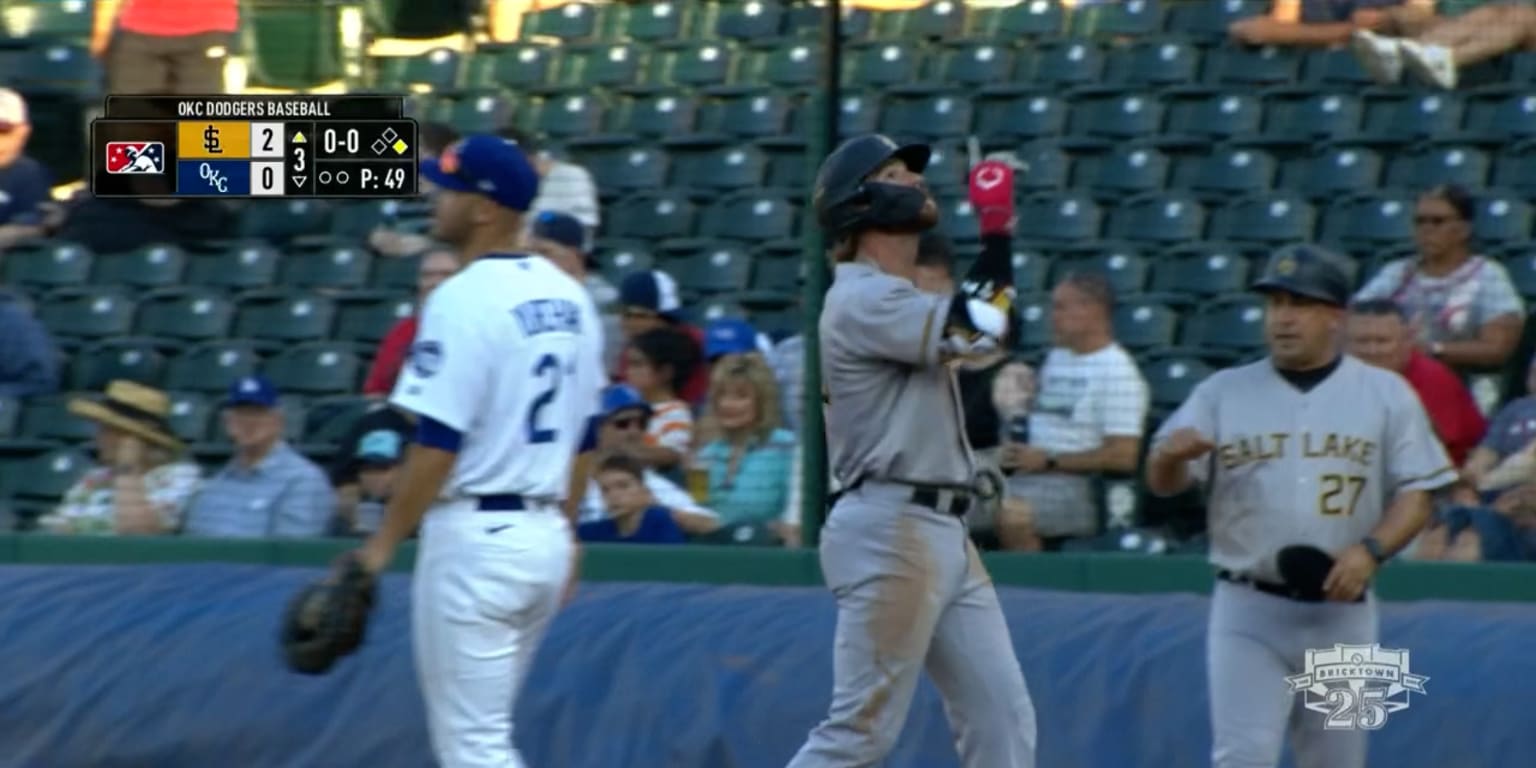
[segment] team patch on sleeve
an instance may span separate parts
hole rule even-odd
[[[441,369],[444,355],[442,343],[434,340],[422,340],[414,343],[410,349],[409,358],[411,369],[418,376],[422,378],[430,378]]]

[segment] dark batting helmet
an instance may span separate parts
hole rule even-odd
[[[847,140],[834,150],[821,165],[816,178],[813,201],[819,225],[830,236],[838,238],[868,227],[901,224],[917,212],[904,210],[911,204],[908,200],[895,201],[879,188],[890,186],[866,183],[866,178],[892,159],[901,160],[912,172],[921,173],[926,168],[931,154],[929,146],[917,144],[901,146],[884,135],[870,134]],[[892,205],[900,202],[908,205]]]
[[[1341,307],[1349,304],[1351,293],[1350,269],[1344,257],[1314,245],[1295,245],[1282,248],[1272,255],[1259,279],[1252,286],[1252,290],[1259,292],[1281,291],[1329,303]]]

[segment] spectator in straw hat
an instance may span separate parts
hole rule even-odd
[[[66,492],[59,507],[39,520],[40,528],[53,533],[96,534],[164,534],[176,530],[187,501],[199,485],[199,467],[180,459],[182,445],[168,427],[169,399],[163,392],[132,381],[111,381],[102,400],[76,399],[68,404],[71,412],[96,423],[95,451],[99,464]]]

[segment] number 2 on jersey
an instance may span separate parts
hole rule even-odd
[[[1319,514],[1331,516],[1342,515],[1353,515],[1367,479],[1361,476],[1336,474],[1324,474],[1319,479]]]
[[[542,383],[548,377],[548,386],[535,397],[530,406],[526,421],[527,441],[531,446],[553,442],[558,437],[557,429],[540,427],[541,415],[544,408],[553,402],[558,395],[561,382],[562,366],[560,359],[555,354],[546,354],[540,357],[533,371],[534,378]]]

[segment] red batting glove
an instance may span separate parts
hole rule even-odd
[[[1014,193],[1014,170],[1007,163],[997,160],[985,160],[972,169],[969,180],[969,199],[977,215],[982,235],[1011,234],[1014,227],[1015,212]]]

